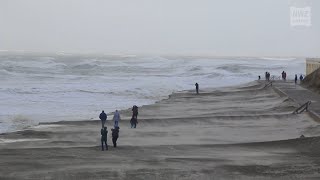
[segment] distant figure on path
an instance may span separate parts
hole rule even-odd
[[[114,127],[116,127],[114,128],[119,127],[119,121],[121,120],[120,116],[120,112],[119,114],[118,110],[116,110],[113,117],[114,123]]]
[[[260,74],[258,77],[258,80],[262,79],[261,78]]]
[[[134,116],[133,115],[130,121],[131,124],[131,128],[136,128],[136,126],[138,122],[136,117]]]
[[[265,80],[268,80],[268,72],[265,72]]]
[[[102,151],[104,151],[104,144],[102,143],[105,143],[106,149],[107,150],[108,150],[107,139],[107,134],[108,132],[106,127],[105,127],[101,129],[101,143]]]
[[[117,147],[117,140],[119,136],[119,130],[120,128],[119,127],[115,127],[115,129],[111,129],[112,133],[112,139],[114,148],[115,147]]]
[[[132,109],[133,115],[131,116],[134,116],[137,120],[138,112],[138,108],[135,104]]]
[[[299,80],[300,78],[300,84],[303,79],[304,79],[302,75],[300,75]]]
[[[99,116],[100,119],[102,124],[102,128],[104,128],[105,122],[106,124],[107,116],[104,112],[105,111],[102,111]]]
[[[269,72],[265,72],[265,80],[268,81],[270,80],[270,73]]]
[[[196,93],[199,94],[199,84],[197,83],[195,84],[196,88]]]
[[[297,74],[295,74],[295,84],[297,84],[297,80],[298,80]]]
[[[284,80],[286,80],[286,76],[287,76],[286,72],[284,72]]]

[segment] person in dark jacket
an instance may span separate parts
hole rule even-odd
[[[104,144],[102,143],[105,143],[106,149],[107,150],[108,150],[107,139],[107,134],[108,132],[106,127],[105,127],[101,129],[101,143],[102,151],[104,151]]]
[[[284,80],[286,80],[287,74],[288,73],[284,72]]]
[[[99,116],[100,119],[102,124],[102,128],[104,128],[105,122],[106,124],[107,117],[106,113],[103,111],[102,111]]]
[[[136,128],[136,124],[138,123],[137,118],[134,116],[133,115],[130,121],[131,125],[131,128]]]
[[[265,80],[267,80],[268,72],[265,72]]]
[[[133,115],[137,120],[138,112],[138,108],[135,104],[132,109]]]
[[[115,147],[117,147],[117,140],[119,137],[119,129],[120,129],[117,125],[117,127],[114,128],[116,129],[111,129],[112,133],[112,138],[114,148]]]
[[[297,80],[298,80],[297,74],[295,74],[295,84],[297,84]]]
[[[195,84],[196,88],[196,93],[199,94],[199,84],[197,83]]]
[[[300,82],[304,79],[302,74],[301,76],[300,74],[299,80],[300,78]]]
[[[269,72],[265,72],[265,75],[266,81],[270,81],[270,76],[271,76]]]

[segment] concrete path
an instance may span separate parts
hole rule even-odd
[[[302,105],[308,101],[311,101],[312,103],[310,107],[309,108],[309,112],[310,110],[312,116],[316,116],[314,118],[319,121],[320,121],[320,95],[299,85],[298,83],[297,85],[293,82],[295,81],[274,81],[273,83],[273,87],[276,88],[284,93],[289,97],[295,101],[300,105]]]

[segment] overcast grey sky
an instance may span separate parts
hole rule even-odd
[[[320,0],[314,0],[0,0],[0,49],[11,50],[21,50],[45,52],[57,52],[61,51],[75,53],[80,52],[114,54],[164,54],[187,55],[216,55],[239,56],[320,56]],[[290,27],[290,6],[301,7],[311,6],[311,15],[312,27]]]

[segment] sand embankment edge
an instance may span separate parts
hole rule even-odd
[[[272,85],[272,89],[278,94],[279,94],[280,97],[287,97],[296,103],[300,105],[301,105],[301,104],[297,102],[294,98],[291,97],[287,94],[278,88],[273,86]],[[307,112],[310,117],[315,121],[319,123],[320,123],[320,115],[315,112],[311,110],[308,110]]]

